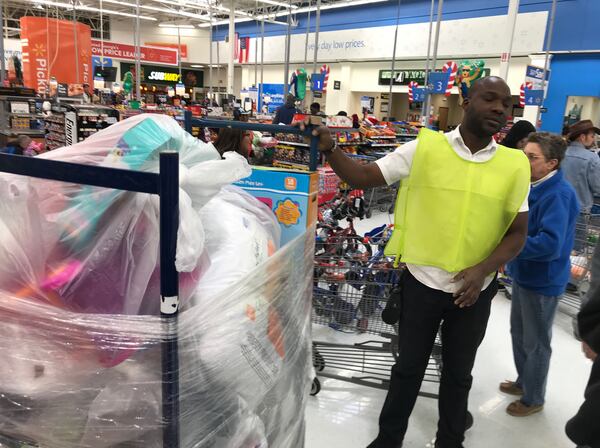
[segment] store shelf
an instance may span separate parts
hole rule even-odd
[[[418,137],[418,134],[396,134],[396,137],[407,137],[414,138]]]
[[[10,136],[22,135],[39,136],[44,136],[45,132],[45,130],[41,129],[42,130],[36,129],[3,129],[5,130],[0,130],[0,134]]]
[[[279,141],[278,142],[279,145],[284,145],[297,146],[309,148],[310,146],[309,144],[298,142]]]
[[[388,139],[395,139],[396,137],[396,135],[392,136],[393,135],[383,135],[379,136],[375,136],[365,137],[370,140]]]
[[[371,143],[367,146],[374,147],[397,147],[398,145],[398,143]]]
[[[337,143],[338,146],[358,146],[365,145],[365,142],[357,141],[359,142],[347,142]]]

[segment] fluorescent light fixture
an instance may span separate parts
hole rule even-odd
[[[208,16],[199,14],[165,8],[155,6],[145,5],[140,5],[139,8],[144,10],[148,10],[182,16],[196,19],[200,20],[209,21]],[[121,6],[127,6],[135,9],[136,5],[132,3],[129,3],[118,0],[103,0],[104,3],[109,3]]]
[[[176,28],[183,29],[195,29],[195,25],[185,24],[174,24],[164,23],[160,23],[157,27],[164,28],[173,28],[178,29]]]
[[[191,67],[194,68],[203,68],[204,66],[205,65],[196,64],[192,64]]]
[[[32,3],[58,7],[73,10],[73,9],[81,11],[96,12],[111,15],[115,15],[125,17],[135,18],[138,17],[134,14],[125,13],[108,9],[101,9],[93,7],[82,5],[75,5],[64,3],[46,0],[31,0]],[[153,17],[144,16],[140,16],[141,20],[157,21],[157,19]],[[121,4],[123,3],[115,2]]]
[[[275,6],[282,6],[280,7],[290,8],[290,4],[279,1],[271,0],[257,0],[261,3],[268,4]],[[298,6],[296,5],[291,5],[291,9],[298,9]]]
[[[259,21],[264,20],[269,22],[273,22],[284,25],[284,22],[275,22],[273,18],[278,17],[286,16],[290,14],[299,14],[311,12],[318,10],[316,6],[309,7],[304,7],[296,9],[292,11],[288,10],[266,15],[259,16],[255,16],[250,19],[242,18],[234,20],[236,23],[245,22],[251,20],[255,20]],[[371,5],[371,4],[384,2],[389,0],[349,0],[321,6],[320,11],[332,9],[358,6],[363,5]],[[230,20],[222,20],[218,21],[213,21],[211,26],[222,25],[227,25]],[[210,23],[197,25],[202,28],[210,25]]]

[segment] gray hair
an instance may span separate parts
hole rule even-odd
[[[567,146],[567,144],[563,137],[559,136],[559,135],[547,132],[536,132],[529,135],[527,142],[530,143],[535,143],[539,145],[546,160],[558,160],[557,169],[560,167],[562,161],[565,157]]]

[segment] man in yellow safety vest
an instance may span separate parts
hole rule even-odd
[[[435,448],[462,448],[467,422],[468,395],[472,384],[471,374],[477,350],[485,335],[492,300],[497,291],[495,272],[520,252],[525,242],[527,233],[530,166],[524,153],[498,145],[492,137],[505,125],[513,104],[509,86],[499,77],[486,77],[475,82],[463,104],[464,119],[457,129],[444,135],[425,129],[421,130],[418,139],[402,146],[392,153],[374,163],[362,165],[352,160],[337,148],[327,128],[319,127],[312,132],[319,137],[319,148],[339,176],[355,188],[370,188],[402,181],[395,208],[395,230],[386,250],[387,255],[394,254],[408,265],[401,282],[402,293],[399,324],[399,344],[398,360],[392,370],[389,390],[379,421],[379,435],[367,448],[399,448],[402,444],[438,330],[441,324],[443,366],[439,392],[439,420]]]

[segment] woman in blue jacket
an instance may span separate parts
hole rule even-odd
[[[535,133],[530,136],[524,150],[530,161],[532,182],[529,197],[529,228],[526,243],[521,253],[508,266],[513,282],[513,290],[511,314],[511,330],[514,359],[518,374],[517,380],[503,382],[500,386],[501,391],[513,395],[520,396],[520,399],[510,404],[507,409],[508,414],[518,417],[527,416],[543,410],[551,352],[552,325],[560,297],[564,292],[570,277],[570,255],[574,245],[575,225],[580,208],[574,189],[564,178],[560,165],[565,156],[566,143],[560,136],[547,133]]]

